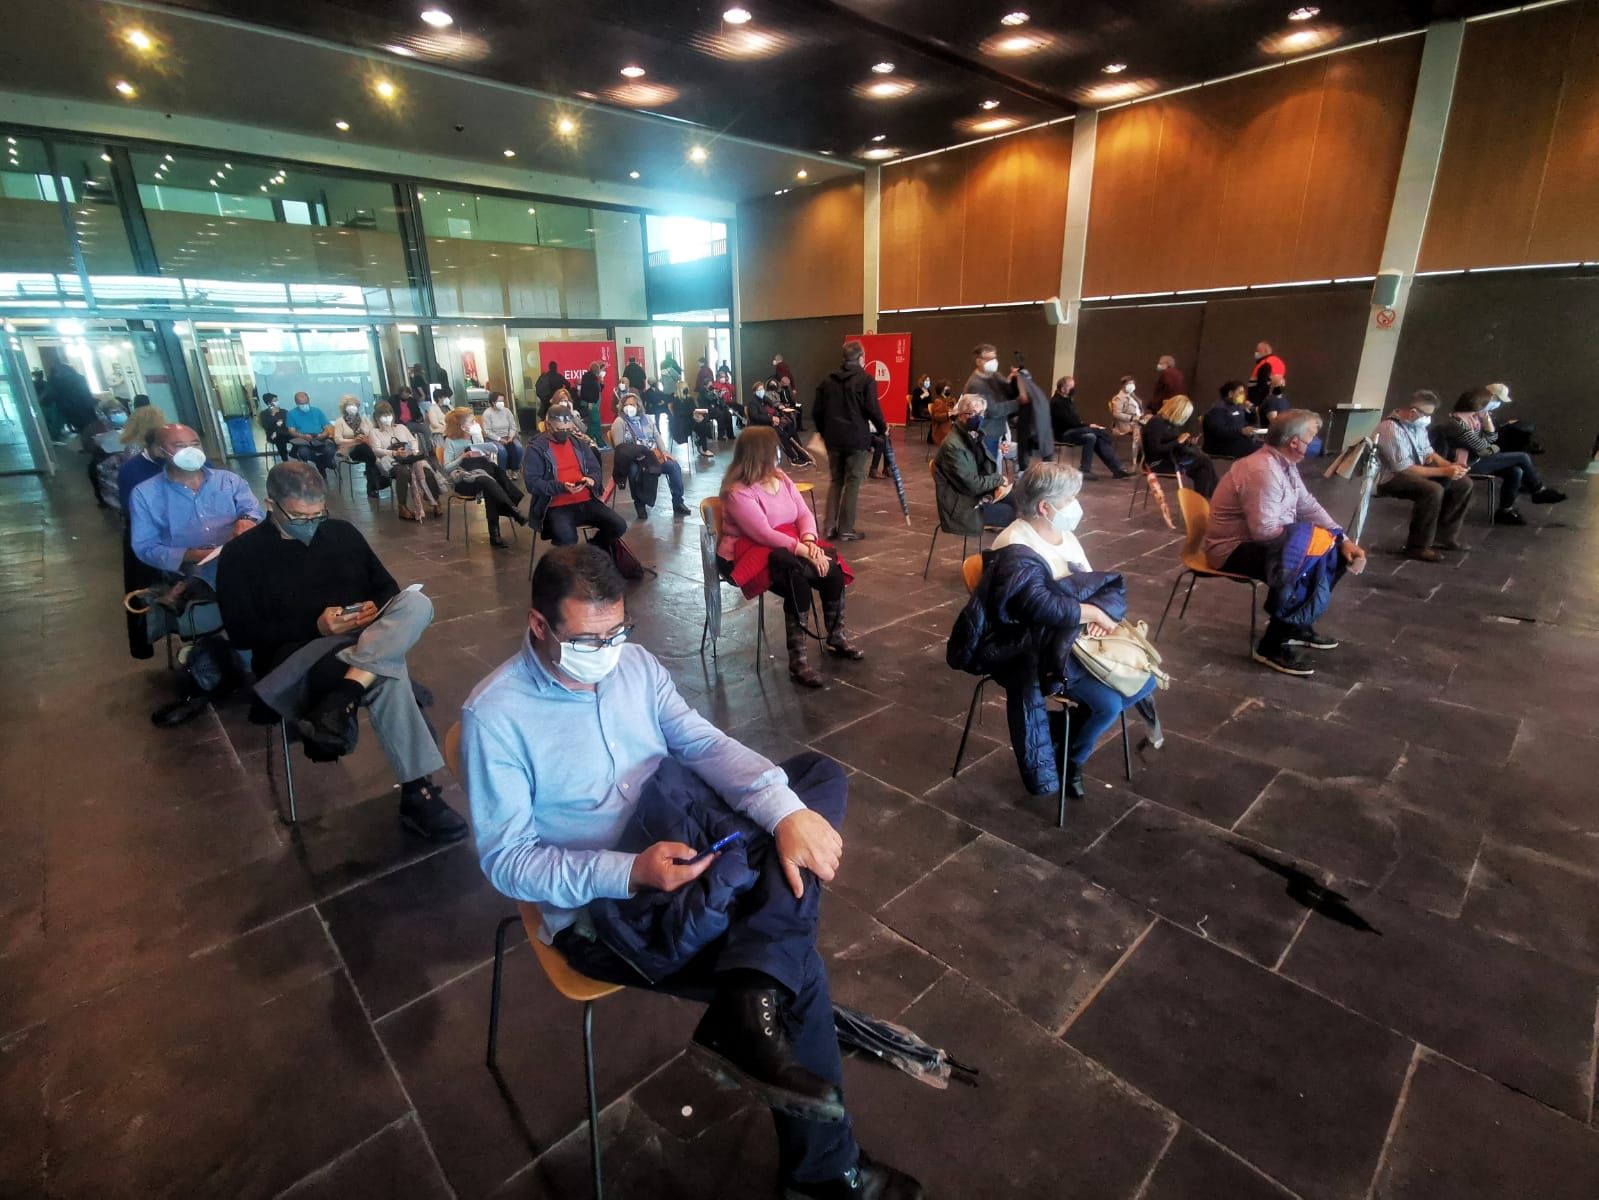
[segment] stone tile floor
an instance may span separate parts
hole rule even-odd
[[[1161,751],[1136,742],[1131,782],[1113,743],[1090,763],[1091,791],[1057,830],[1050,807],[1021,795],[997,694],[987,698],[960,777],[949,774],[973,682],[944,668],[943,639],[963,597],[951,538],[922,581],[932,509],[918,447],[905,452],[913,522],[906,528],[887,483],[869,483],[849,612],[869,659],[825,664],[826,691],[796,691],[769,647],[756,671],[753,606],[730,600],[718,656],[702,658],[698,519],[635,524],[630,541],[661,575],[635,587],[630,611],[693,704],[766,754],[824,749],[854,772],[846,863],[827,905],[822,942],[840,1000],[905,1023],[981,1070],[980,1087],[935,1091],[865,1060],[847,1063],[848,1098],[864,1145],[920,1173],[932,1195],[1137,1198],[1573,1197],[1599,1196],[1594,1100],[1599,956],[1599,739],[1591,717],[1599,654],[1599,567],[1588,483],[1522,530],[1468,525],[1473,551],[1432,567],[1398,558],[1399,507],[1375,505],[1370,571],[1343,584],[1324,627],[1344,640],[1308,681],[1274,676],[1246,661],[1243,590],[1208,582],[1161,640],[1177,683],[1160,699],[1169,739]],[[370,740],[333,767],[296,763],[302,823],[281,825],[282,767],[269,737],[231,700],[179,732],[155,731],[146,715],[168,695],[163,669],[125,656],[117,528],[89,505],[78,470],[53,481],[0,480],[0,646],[0,1194],[7,1196],[573,1196],[587,1193],[578,1013],[546,986],[524,944],[508,955],[500,1082],[482,1066],[493,928],[511,906],[487,888],[468,845],[435,851],[396,828],[394,786]],[[739,1093],[719,1092],[681,1058],[696,1011],[684,1002],[624,991],[596,1009],[608,1191],[613,1197],[741,1197],[768,1194],[774,1157],[769,1121]],[[475,682],[514,650],[525,620],[526,550],[491,552],[475,517],[470,545],[338,496],[401,581],[424,581],[439,614],[414,663],[446,726]],[[1174,572],[1176,539],[1149,510],[1126,515],[1127,484],[1091,483],[1083,495],[1093,565],[1126,572],[1136,615],[1157,620]],[[713,493],[727,455],[691,473],[690,500]],[[1347,487],[1314,481],[1337,513],[1352,507]]]

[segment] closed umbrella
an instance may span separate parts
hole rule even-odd
[[[911,526],[911,521],[902,473],[897,463],[892,440],[892,429],[885,430],[883,451],[885,466],[892,479],[907,526]]]
[[[707,636],[712,642],[714,651],[715,641],[719,638],[722,613],[721,602],[721,588],[716,557],[717,541],[715,531],[708,522],[701,525],[700,540],[706,614],[705,630],[702,634],[701,653]]]
[[[957,1061],[944,1050],[932,1047],[907,1028],[835,1003],[833,1007],[835,1030],[841,1046],[862,1050],[903,1071],[918,1081],[941,1090],[946,1089],[951,1080],[975,1086],[978,1071]]]

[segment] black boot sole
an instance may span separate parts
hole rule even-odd
[[[821,1101],[763,1082],[749,1075],[723,1055],[697,1042],[691,1041],[687,1049],[688,1060],[726,1089],[741,1088],[755,1094],[772,1109],[798,1119],[829,1123],[841,1123],[847,1118],[843,1102]]]
[[[438,831],[432,830],[402,811],[399,816],[399,822],[406,832],[421,839],[443,845],[453,844],[464,839],[470,830],[464,822],[459,828],[448,831]]]

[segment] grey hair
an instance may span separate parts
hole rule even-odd
[[[1035,516],[1039,504],[1046,501],[1058,508],[1082,491],[1082,473],[1073,466],[1046,461],[1041,461],[1028,466],[1017,479],[1015,487],[1017,510],[1024,516]]]
[[[1322,417],[1312,410],[1300,409],[1290,409],[1276,416],[1270,421],[1265,437],[1266,444],[1279,448],[1295,437],[1299,437],[1310,440],[1322,424]]]
[[[965,393],[959,397],[951,412],[952,417],[957,417],[975,412],[986,412],[987,404],[987,398],[977,393]]]
[[[1413,407],[1423,404],[1428,404],[1437,407],[1440,403],[1438,395],[1430,389],[1422,389],[1413,393],[1407,407]]]
[[[299,460],[277,464],[268,472],[266,486],[269,499],[281,506],[286,500],[307,503],[326,500],[326,487],[323,478],[313,465]]]

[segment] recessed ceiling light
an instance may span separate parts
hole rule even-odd
[[[417,57],[416,51],[404,45],[395,43],[382,45],[381,49],[398,56],[409,58]]]
[[[267,185],[260,185],[260,189],[263,193],[268,191]]]
[[[1103,73],[1112,75],[1124,72],[1127,68],[1126,63],[1115,62],[1106,65],[1102,69]]]
[[[335,121],[335,127],[342,132],[348,132],[351,127],[348,121],[340,119],[340,120]]]
[[[1016,117],[997,115],[983,118],[973,118],[961,123],[959,127],[968,132],[982,134],[996,133],[1013,128],[1020,124],[1020,120]]]
[[[536,213],[536,207],[528,207],[527,212],[531,215]]]
[[[174,162],[175,160],[173,155],[169,153],[164,155],[164,161],[168,163]]]
[[[639,78],[645,76],[646,70],[640,66],[634,65],[627,65],[620,69],[620,74],[625,77],[630,78]]]
[[[576,132],[577,128],[577,123],[570,117],[563,116],[559,118],[556,125],[556,129],[558,133],[564,136],[569,136]]]
[[[1017,10],[1006,14],[999,20],[1002,25],[1011,27],[1018,26],[1025,24],[1030,20],[1030,15],[1024,11]]]
[[[704,147],[697,145],[693,145],[688,154],[689,160],[697,164],[704,163],[708,157],[708,153]]]
[[[868,98],[883,100],[900,98],[915,90],[916,85],[909,80],[901,78],[886,78],[858,86],[855,92]]]
[[[835,152],[829,149],[824,149],[819,152],[825,156],[834,156]]]
[[[1153,92],[1158,84],[1152,79],[1127,79],[1122,81],[1104,83],[1087,89],[1079,94],[1081,99],[1088,103],[1107,104],[1131,99]]]
[[[445,28],[454,24],[452,15],[442,9],[430,8],[422,11],[420,15],[422,21],[435,28]]]
[[[231,170],[233,165],[229,162],[224,162],[223,167],[224,170]]]
[[[135,49],[141,52],[148,52],[154,48],[155,43],[148,33],[136,27],[125,30],[123,36],[125,41]]]
[[[808,171],[804,169],[799,169],[796,174],[796,178],[800,180],[804,180],[808,178]]]
[[[1010,57],[1023,56],[1040,52],[1051,48],[1056,45],[1056,40],[1052,35],[1035,31],[998,34],[984,40],[979,47],[982,53]]]
[[[1263,39],[1261,47],[1267,54],[1288,55],[1303,53],[1321,48],[1338,40],[1340,32],[1336,26],[1318,25],[1295,29],[1289,32]]]
[[[880,143],[886,140],[886,135],[882,134],[872,136],[871,141],[875,143]]]
[[[507,148],[502,151],[504,156],[508,159],[516,157],[516,152],[514,149]]]
[[[1000,101],[993,99],[985,99],[980,103],[979,107],[984,110],[991,110],[999,107]]]
[[[112,161],[109,153],[102,153],[100,156],[101,160],[108,163]]]
[[[895,69],[895,64],[887,61],[882,61],[873,65],[871,69],[874,73],[881,74],[891,74]]]
[[[132,84],[125,80],[120,80],[115,83],[114,88],[117,92],[125,98],[134,98],[137,94],[136,90]]]
[[[397,93],[395,85],[387,79],[379,78],[374,85],[374,90],[378,97],[385,100],[393,99]]]
[[[861,152],[861,157],[871,160],[883,160],[899,156],[900,152],[897,148],[883,147],[874,147]]]
[[[640,177],[640,172],[635,170],[629,172],[629,178],[636,180]]]
[[[1320,8],[1313,6],[1304,6],[1291,11],[1288,15],[1288,20],[1298,22],[1312,19],[1320,14]]]
[[[752,15],[746,8],[734,6],[724,11],[723,20],[729,24],[740,25],[748,23],[752,20]]]

